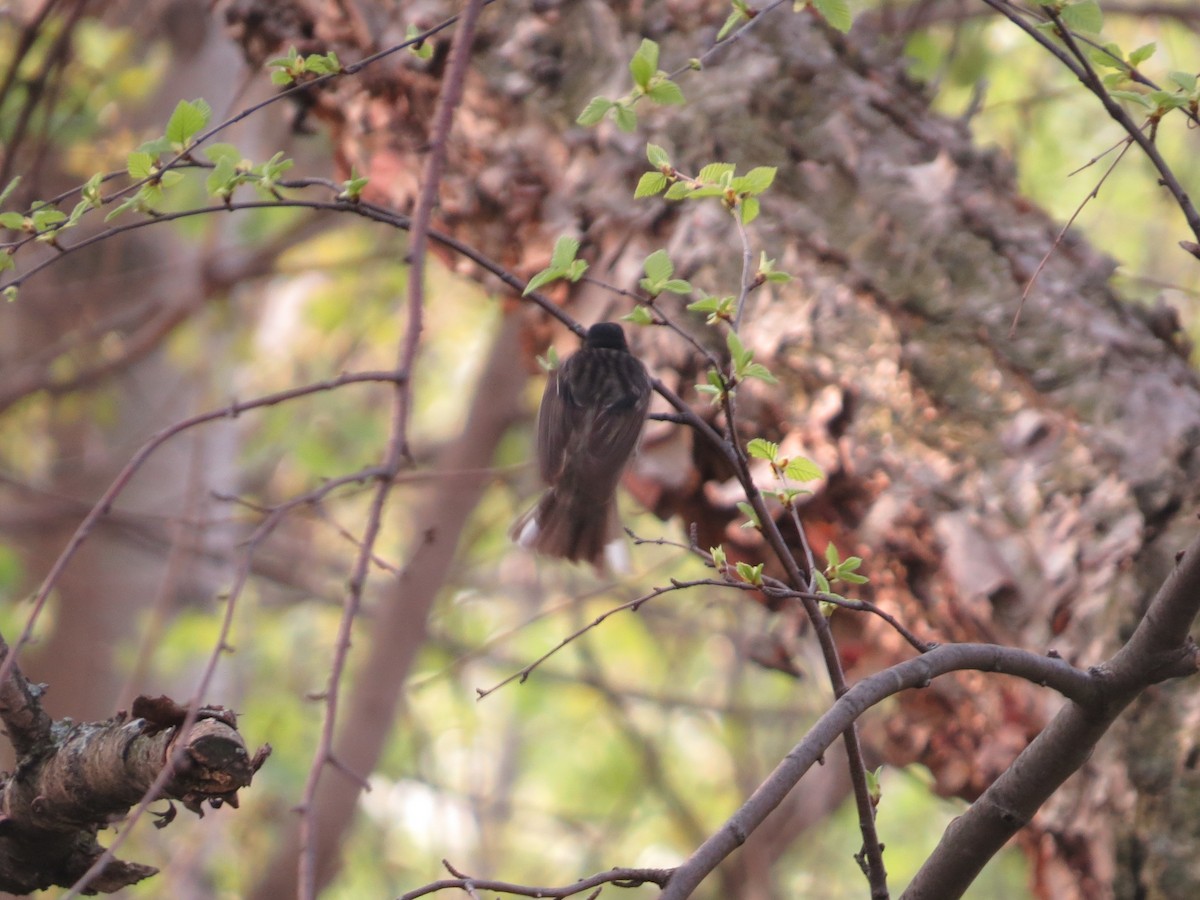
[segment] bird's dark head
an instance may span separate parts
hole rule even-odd
[[[622,328],[618,323],[604,322],[591,326],[586,333],[585,343],[586,347],[594,349],[601,348],[605,349],[628,350],[624,333]]]

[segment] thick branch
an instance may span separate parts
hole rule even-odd
[[[174,799],[200,815],[203,802],[218,807],[227,801],[236,806],[238,789],[248,786],[269,749],[250,758],[231,713],[216,708],[200,710],[198,723],[182,735],[177,716],[185,711],[163,698],[157,701],[138,700],[147,717],[130,718],[124,713],[107,722],[56,727],[53,744],[41,743],[19,761],[15,772],[0,785],[0,889],[22,894],[56,885],[70,886],[104,854],[96,834],[139,802],[175,753],[176,766],[159,799]],[[157,873],[155,868],[112,859],[89,885],[92,891],[113,892]],[[174,712],[171,723],[155,720],[152,714],[165,708]],[[163,821],[170,821],[174,814],[168,811]]]
[[[8,661],[10,649],[5,640],[0,636],[0,666],[8,672],[0,682],[0,719],[18,758],[24,757],[36,747],[50,740],[51,720],[41,707],[40,700],[42,687],[29,683],[14,662],[4,665]]]
[[[941,841],[902,897],[911,900],[960,897],[984,866],[1065,780],[1080,768],[1118,715],[1147,687],[1168,678],[1194,674],[1200,666],[1197,649],[1188,632],[1200,608],[1200,536],[1190,546],[1156,596],[1129,642],[1107,663],[1092,670],[1101,693],[1090,703],[1070,702],[981,797],[948,827]]]
[[[940,646],[921,656],[896,665],[867,678],[853,686],[825,713],[738,811],[678,868],[662,896],[663,900],[683,900],[765,820],[816,761],[820,761],[827,748],[868,709],[902,690],[927,687],[933,678],[955,671],[974,670],[1014,675],[1053,688],[1078,701],[1091,702],[1098,695],[1094,677],[1057,658],[989,644],[952,644]]]

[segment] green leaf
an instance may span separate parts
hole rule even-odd
[[[564,234],[556,240],[552,253],[550,264],[552,268],[564,269],[575,259],[581,243],[573,237]]]
[[[826,545],[825,558],[829,569],[836,569],[840,562],[840,554],[835,544],[831,542]]]
[[[664,196],[666,200],[675,200],[684,199],[690,196],[694,190],[690,184],[682,181],[675,181],[667,190]]]
[[[760,212],[760,204],[756,197],[747,197],[740,203],[740,219],[743,225],[753,222],[758,216]]]
[[[93,208],[93,204],[84,198],[78,202],[72,210],[67,220],[62,227],[65,228],[76,226],[86,212]]]
[[[1153,108],[1154,104],[1142,93],[1134,91],[1110,91],[1110,96],[1116,99],[1123,100],[1136,103],[1148,109]]]
[[[130,177],[136,180],[140,180],[151,177],[155,172],[155,159],[149,153],[141,151],[134,151],[127,156],[127,170]]]
[[[631,133],[636,130],[637,124],[637,115],[635,111],[628,106],[622,105],[617,105],[614,110],[614,119],[619,129],[627,133]]]
[[[1156,42],[1150,42],[1141,46],[1130,52],[1128,59],[1129,65],[1135,68],[1150,58],[1155,54],[1157,47]]]
[[[697,175],[697,180],[709,184],[720,184],[722,180],[733,175],[735,170],[734,164],[730,163],[711,163],[704,166]]]
[[[722,40],[740,24],[744,21],[748,21],[748,17],[741,9],[735,8],[728,16],[718,33],[716,39],[718,42]]]
[[[17,298],[18,287],[15,285],[10,285],[3,289],[3,295],[8,303],[13,303]],[[8,256],[8,262],[0,266],[0,271],[10,268],[15,268],[15,264],[12,260],[11,255],[6,253],[5,256]]]
[[[193,101],[179,101],[168,121],[164,135],[176,151],[184,151],[191,145],[193,137],[206,126],[211,116],[211,106],[204,100],[199,98]]]
[[[829,582],[823,573],[814,569],[811,574],[817,593],[828,594],[831,590]]]
[[[591,126],[600,122],[608,111],[616,105],[613,100],[598,96],[592,99],[576,119],[576,123],[582,126]]]
[[[578,282],[586,272],[588,268],[588,263],[584,260],[580,259],[576,259],[569,266],[566,273],[566,277],[572,282]]]
[[[746,348],[735,331],[731,330],[727,333],[726,339],[727,347],[730,353],[731,358],[739,370],[752,359],[753,353]]]
[[[363,191],[369,182],[369,178],[365,176],[361,176],[357,174],[356,168],[352,166],[350,179],[343,182],[343,190],[339,197],[343,197],[351,202],[359,202]]]
[[[804,489],[787,487],[780,489],[775,493],[781,504],[790,509],[793,507],[795,498],[802,495],[812,495],[814,492]]]
[[[655,321],[649,310],[643,306],[637,306],[628,314],[622,317],[622,321],[627,321],[640,326],[654,325]]]
[[[760,254],[760,258],[756,274],[756,278],[760,279],[768,283],[786,283],[791,280],[791,276],[785,272],[779,271],[775,268],[775,260],[768,257],[763,250]]]
[[[790,480],[802,482],[817,480],[825,476],[822,469],[813,461],[805,457],[795,457],[790,459],[784,470],[784,476]]]
[[[735,297],[730,296],[723,297],[707,297],[688,305],[687,310],[708,314],[706,322],[711,325],[720,320],[731,321],[733,317]]]
[[[305,67],[308,71],[318,75],[324,75],[337,73],[341,71],[340,62],[335,52],[331,50],[324,54],[311,54],[305,57]]]
[[[1131,66],[1124,60],[1122,49],[1115,43],[1110,42],[1102,45],[1087,44],[1083,49],[1088,58],[1097,66],[1110,69],[1116,69],[1126,74]]]
[[[718,570],[723,570],[727,563],[727,557],[723,547],[717,546],[709,548],[709,552],[713,562],[714,567]]]
[[[658,145],[648,143],[646,152],[647,158],[651,165],[658,169],[671,166],[669,157],[665,149]],[[1,203],[3,198],[0,198]]]
[[[709,369],[706,374],[708,384],[697,384],[696,389],[699,393],[709,395],[712,403],[715,404],[719,403],[726,394],[726,384],[721,374],[716,369]]]
[[[25,217],[22,213],[13,211],[0,213],[0,227],[11,230],[18,231],[23,230],[25,226]]]
[[[23,176],[17,175],[9,181],[7,185],[0,192],[0,204],[4,204],[19,185]]]
[[[1168,78],[1176,84],[1182,90],[1190,94],[1196,90],[1197,84],[1197,75],[1193,73],[1178,71],[1172,71],[1168,73]]]
[[[270,79],[273,84],[279,86],[286,86],[293,84],[294,78],[290,71],[283,69],[273,69],[270,73]]]
[[[149,207],[148,200],[157,193],[147,183],[137,193],[125,200],[107,214],[104,219],[106,223],[128,210],[146,211]]]
[[[138,151],[148,154],[156,160],[161,155],[172,151],[173,147],[164,135],[159,137],[145,142],[137,148]]]
[[[541,368],[548,372],[553,371],[559,367],[559,360],[556,349],[552,344],[548,349],[545,357],[539,356],[536,357],[538,363]]]
[[[644,260],[644,269],[648,278],[657,283],[669,279],[674,271],[674,266],[664,249],[655,251]]]
[[[813,6],[821,15],[831,27],[843,33],[849,32],[852,24],[852,18],[848,3],[844,0],[813,0]]]
[[[1091,34],[1099,34],[1103,29],[1103,14],[1096,0],[1079,0],[1079,2],[1067,4],[1061,8],[1060,14],[1063,21],[1070,29]]]
[[[743,524],[743,527],[761,527],[760,521],[756,512],[751,504],[745,501],[737,502],[738,509],[746,516],[749,521]]]
[[[773,184],[777,171],[776,167],[754,167],[743,176],[735,179],[732,186],[735,190],[752,194],[759,194],[767,190]]]
[[[211,197],[227,198],[232,195],[233,191],[237,184],[237,172],[234,163],[229,156],[221,156],[216,162],[215,166],[206,179],[206,190]]]
[[[647,95],[652,101],[661,105],[684,105],[686,100],[679,86],[674,82],[668,79],[664,79],[655,84],[647,91]]]
[[[706,297],[688,304],[686,308],[690,311],[705,313],[714,312],[718,309],[719,298],[715,297]]]
[[[290,68],[299,64],[299,54],[295,46],[290,46],[286,57],[280,57],[269,60],[266,64],[269,68],[281,67]]]
[[[204,154],[211,162],[216,163],[223,158],[227,158],[235,166],[242,161],[243,157],[239,149],[231,143],[217,142],[205,146],[203,150]]]
[[[427,41],[421,40],[409,45],[408,50],[419,59],[426,60],[430,59],[433,55],[434,49]],[[422,33],[415,24],[409,24],[406,29],[405,38],[406,42],[414,40],[418,34]]]
[[[635,190],[635,199],[638,199],[659,194],[667,187],[668,181],[667,177],[660,172],[647,172],[642,175]]]
[[[758,438],[754,438],[747,443],[747,452],[751,457],[773,461],[777,459],[778,455],[779,447],[777,443]]]
[[[634,83],[644,90],[648,89],[652,78],[658,71],[659,45],[650,39],[644,39],[630,62],[629,67]]]
[[[67,219],[67,214],[57,208],[48,206],[44,206],[32,212],[31,217],[33,223],[36,230],[40,232],[45,230]]]
[[[1164,109],[1182,108],[1188,105],[1189,100],[1187,97],[1177,93],[1158,90],[1159,91],[1152,91],[1147,95],[1147,99],[1155,106]]]
[[[851,584],[864,584],[869,583],[869,578],[850,572],[841,572],[839,575],[840,579],[845,582]]]
[[[778,379],[761,363],[753,362],[745,366],[741,372],[741,377],[758,379],[768,384],[773,385],[778,383]]]
[[[754,585],[762,585],[762,572],[764,563],[753,566],[745,562],[739,562],[736,565],[736,570],[739,577],[745,582]]]
[[[552,269],[545,269],[533,276],[523,291],[522,296],[526,296],[543,286],[562,277],[562,273],[558,270]]]
[[[662,291],[682,295],[690,294],[692,291],[692,287],[688,281],[681,279],[668,279],[661,287]]]

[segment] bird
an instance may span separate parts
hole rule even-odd
[[[601,575],[609,569],[621,572],[629,569],[629,558],[616,508],[615,491],[628,461],[636,449],[650,401],[651,383],[644,364],[630,352],[621,325],[604,321],[588,328],[582,347],[551,372],[543,394],[537,421],[536,456],[541,479],[548,487],[534,506],[514,522],[510,535],[521,546],[550,557],[591,563]]]

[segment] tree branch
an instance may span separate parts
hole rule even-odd
[[[907,900],[951,900],[962,895],[984,866],[1014,833],[1030,821],[1036,810],[1085,762],[1118,715],[1146,688],[1168,678],[1188,676],[1200,670],[1200,652],[1188,633],[1200,608],[1200,536],[1190,546],[1159,591],[1129,641],[1108,662],[1092,670],[1098,693],[1089,703],[1071,700],[1010,766],[967,811],[950,824],[937,847],[902,896]]]
[[[934,678],[955,671],[974,670],[1012,675],[1054,688],[1069,697],[1090,701],[1098,695],[1094,676],[1076,669],[1062,659],[989,644],[947,644],[861,680],[841,696],[732,817],[677,868],[661,900],[683,900],[762,823],[834,741],[848,730],[868,709],[902,690],[927,687]]]
[[[271,748],[265,747],[250,758],[231,712],[216,707],[189,711],[164,698],[135,700],[132,719],[124,712],[103,723],[51,723],[38,702],[38,693],[13,663],[0,689],[0,714],[19,757],[14,771],[0,782],[0,889],[19,894],[74,883],[102,862],[107,853],[97,840],[97,833],[124,815],[161,781],[164,788],[150,799],[174,799],[202,817],[204,802],[216,808],[227,802],[236,806],[238,790],[249,785]],[[92,891],[114,892],[158,873],[156,868],[109,858],[88,882]],[[162,815],[160,827],[175,818],[173,808]],[[9,647],[0,636],[0,655],[9,656]],[[187,728],[188,716],[198,721]]]

